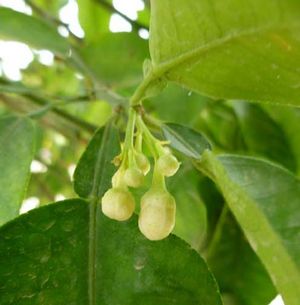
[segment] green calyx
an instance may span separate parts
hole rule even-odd
[[[126,220],[133,214],[135,207],[135,201],[128,187],[138,188],[142,186],[144,182],[144,176],[147,175],[151,168],[149,160],[143,152],[143,144],[147,145],[149,151],[154,159],[155,166],[153,171],[152,186],[141,198],[141,208],[139,218],[139,226],[140,230],[145,237],[151,240],[159,240],[169,236],[175,225],[175,219],[176,205],[174,197],[167,191],[165,183],[165,177],[173,176],[177,171],[180,165],[177,159],[165,145],[167,143],[161,141],[154,137],[144,122],[140,114],[137,113],[134,108],[130,108],[125,138],[121,153],[114,160],[115,165],[120,166],[112,178],[112,188],[107,191],[102,198],[102,210],[104,214],[110,218],[121,221]]]

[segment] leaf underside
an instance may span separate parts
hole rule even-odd
[[[296,305],[300,298],[299,291],[300,275],[299,268],[300,264],[299,227],[300,213],[299,215],[300,182],[289,172],[273,164],[255,158],[225,155],[218,159],[207,151],[203,157],[202,167],[211,173],[211,176],[222,192],[230,209],[243,230],[253,249],[262,261],[269,273],[275,286],[282,295],[287,305]]]
[[[226,1],[218,0],[198,1],[188,0],[183,2],[179,0],[151,0],[151,23],[150,50],[153,66],[168,79],[196,91],[215,98],[238,99],[243,99],[293,105],[300,105],[300,38],[299,34],[300,24],[299,20],[300,8],[300,2],[293,0],[266,1],[254,0],[249,1],[243,5],[238,1],[232,0]]]

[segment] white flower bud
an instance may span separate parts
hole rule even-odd
[[[162,156],[157,160],[157,170],[163,175],[169,177],[174,175],[177,171],[180,165],[180,164],[174,155],[171,154],[167,154]]]
[[[142,172],[145,176],[150,170],[150,163],[148,159],[144,154],[140,153],[138,153],[137,155],[136,153],[135,159],[138,167]]]
[[[105,215],[110,218],[120,221],[124,221],[130,218],[134,211],[135,207],[135,203],[134,199],[132,195],[129,191],[124,188],[111,188],[106,192],[102,198],[102,210]]]
[[[124,177],[124,181],[127,186],[134,187],[139,187],[143,184],[144,180],[144,176],[141,170],[137,168],[128,168],[125,172]]]
[[[139,217],[139,228],[142,233],[150,240],[160,240],[166,237],[170,234],[173,229],[175,225],[175,220],[176,206],[175,199],[167,191],[163,190],[158,190],[152,189],[147,192],[141,199],[141,209]]]

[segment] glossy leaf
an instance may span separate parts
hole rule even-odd
[[[243,6],[239,1],[229,0],[225,2],[221,0],[207,1],[151,0],[151,19],[150,52],[156,77],[164,75],[168,79],[198,92],[217,98],[236,99],[242,99],[294,105],[300,105],[300,78],[299,74],[300,62],[299,24],[300,6],[299,1],[291,0],[281,0],[277,1],[269,0],[252,0]]]
[[[175,123],[168,123],[163,125],[163,132],[166,140],[170,141],[170,146],[180,152],[187,156],[195,159],[199,159],[201,155],[205,150],[210,149],[210,143],[206,140],[204,136],[192,129]]]
[[[224,203],[224,199],[213,182],[204,176],[200,181],[199,186],[201,193],[201,197],[206,208],[207,214],[207,232],[206,245],[202,251],[205,251],[206,259],[210,268],[215,276],[221,291],[224,304],[249,305],[268,305],[277,293],[267,272],[259,259],[251,248],[248,242],[228,208]]]
[[[30,165],[34,156],[35,138],[35,129],[30,119],[13,117],[8,117],[0,119],[0,190],[0,225],[12,219],[18,215],[20,207],[25,195],[30,175]]]
[[[236,299],[236,303],[240,305],[268,305],[275,297],[277,293],[267,272],[259,259],[251,248],[231,214],[226,207],[225,207],[215,232],[213,240],[211,242],[207,255],[207,261],[209,266],[216,278],[220,287],[221,292]]]
[[[174,236],[158,242],[152,242],[144,238],[138,229],[136,216],[126,222],[117,222],[99,214],[96,230],[97,242],[94,254],[95,263],[92,267],[95,271],[92,283],[88,279],[89,262],[90,258],[88,250],[89,236],[88,231],[89,223],[89,208],[87,203],[78,199],[61,202],[37,209],[21,217],[1,228],[0,233],[0,291],[0,304],[72,304],[77,305],[88,304],[115,305],[119,304],[130,305],[139,304],[176,305],[188,305],[193,304],[220,305],[221,301],[217,289],[216,284],[205,263],[197,253],[184,242]]]
[[[74,174],[74,189],[79,196],[85,198],[94,197],[98,198],[102,196],[104,192],[111,186],[111,179],[116,169],[112,162],[119,152],[120,148],[119,147],[118,132],[113,126],[112,122],[109,122],[106,126],[98,130],[93,137],[78,163],[77,167]]]
[[[49,26],[49,24],[35,17],[24,14],[5,7],[0,7],[0,38],[2,39],[19,41],[29,45],[35,48],[42,49],[46,49],[58,54],[62,56],[67,56],[70,49],[68,42],[63,37],[59,35],[56,29]]]
[[[273,164],[249,157],[229,156],[222,156],[218,159],[211,153],[207,151],[203,156],[202,168],[210,174],[222,192],[230,209],[243,230],[253,249],[262,261],[270,275],[274,284],[283,298],[286,305],[296,305],[300,297],[299,292],[300,275],[299,268],[300,264],[299,230],[300,217],[299,212],[300,182],[289,172]]]

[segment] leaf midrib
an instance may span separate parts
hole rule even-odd
[[[222,174],[217,177],[214,172],[214,180],[218,186],[219,186],[223,193],[228,205],[239,223],[241,223],[241,228],[243,229],[252,247],[264,264],[269,273],[271,274],[274,284],[283,296],[287,303],[286,305],[297,305],[298,299],[297,300],[298,295],[297,294],[300,290],[300,272],[283,244],[279,235],[273,228],[269,220],[261,211],[261,210],[255,201],[246,193],[244,189],[230,179],[226,171],[220,161],[213,157],[212,153],[206,152],[204,159],[212,169],[213,173],[215,170],[214,166],[221,167]],[[270,261],[274,268],[275,263],[270,260],[266,263],[255,248],[253,244],[254,240],[251,239],[255,233],[251,232],[248,228],[244,228],[244,225],[239,217],[240,216],[239,207],[231,203],[231,199],[227,199],[233,196],[240,198],[243,198],[243,201],[248,203],[252,212],[258,212],[260,220],[264,220],[259,224],[263,223],[265,235],[268,239],[268,242],[273,241],[271,245],[277,245],[276,250],[281,249],[275,254],[281,258],[278,263],[286,268],[279,277],[276,272],[274,274],[270,268]],[[219,182],[223,179],[226,179],[227,183]],[[291,276],[295,281],[290,281]],[[292,289],[288,286],[292,284],[293,285]],[[256,239],[260,242],[261,238]],[[225,190],[225,184],[228,184],[226,188]],[[255,221],[258,222],[258,217]]]
[[[152,59],[153,69],[153,79],[157,79],[171,70],[173,67],[181,65],[195,58],[199,57],[200,54],[222,47],[223,45],[235,40],[254,35],[263,34],[272,31],[278,31],[300,27],[300,21],[295,21],[295,22],[278,26],[278,25],[274,26],[274,25],[271,26],[259,27],[253,30],[247,30],[236,33],[230,34],[217,39],[213,40],[206,44],[204,44],[193,49],[182,53],[167,60],[157,63]]]
[[[97,179],[100,168],[105,164],[106,158],[106,141],[109,136],[111,129],[111,121],[106,126],[103,132],[101,144],[96,163],[94,176],[92,190],[90,196],[91,196],[89,205],[89,246],[88,277],[88,293],[89,305],[96,305],[96,253],[97,231],[96,232],[97,225],[97,205],[99,197],[98,186],[102,185],[102,181],[104,176],[104,172],[101,173],[99,179]]]
[[[166,128],[170,134],[171,134],[184,146],[189,150],[192,152],[193,152],[194,156],[199,156],[199,153],[187,142],[174,131],[167,125],[164,125],[168,128]]]

